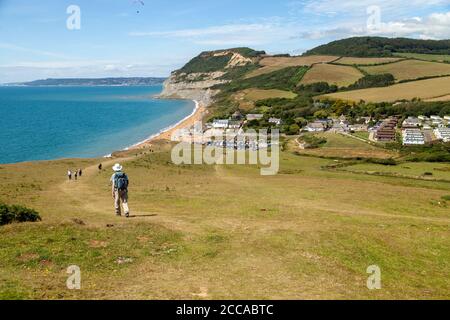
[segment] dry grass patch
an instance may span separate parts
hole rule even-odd
[[[355,68],[348,66],[342,66],[326,64],[316,64],[306,73],[301,82],[301,84],[308,84],[320,82],[324,81],[330,84],[336,85],[340,87],[347,86],[354,83],[358,80],[363,77],[362,73]]]
[[[450,64],[444,64],[435,62],[431,62],[416,60],[406,60],[395,63],[377,66],[363,67],[361,68],[370,74],[379,74],[390,73],[399,81],[403,80],[416,79],[426,77],[446,75],[450,75]]]
[[[316,56],[284,57],[269,57],[265,58],[260,61],[261,68],[253,71],[248,74],[245,78],[249,78],[269,73],[289,67],[300,66],[310,66],[314,64],[321,63],[325,63],[333,61],[337,59],[337,56],[330,56],[314,55]]]
[[[371,65],[389,63],[396,62],[401,60],[404,58],[368,58],[348,57],[342,57],[342,58],[336,61],[336,63],[348,65]]]
[[[439,97],[443,97],[450,94],[450,77],[441,77],[443,78],[438,78],[411,82],[398,84],[388,87],[357,90],[337,93],[325,95],[324,97],[351,101],[358,101],[363,100],[369,102],[392,102],[400,100],[411,100],[415,98],[428,99]]]

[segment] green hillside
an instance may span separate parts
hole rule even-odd
[[[422,40],[402,38],[367,37],[366,37],[355,37],[334,41],[328,44],[322,45],[306,52],[305,55],[334,55],[343,56],[366,57],[386,57],[393,56],[394,53],[406,53],[429,54],[434,54],[445,55],[450,54],[450,40]]]

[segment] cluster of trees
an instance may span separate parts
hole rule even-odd
[[[353,90],[369,88],[376,87],[383,87],[393,85],[395,82],[395,78],[392,74],[386,73],[387,74],[370,75],[366,75],[355,83],[351,85],[346,88],[342,88],[342,90]]]
[[[355,37],[336,41],[317,47],[305,53],[305,55],[314,55],[318,54],[323,55],[351,56],[360,57],[380,57],[391,56],[395,53],[413,53],[436,54],[450,54],[450,40],[424,40],[401,38],[369,37]]]

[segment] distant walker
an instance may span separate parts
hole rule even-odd
[[[122,171],[123,167],[119,164],[115,164],[112,169],[113,169],[114,173],[111,178],[112,188],[112,195],[115,201],[115,210],[117,216],[121,216],[121,204],[122,204],[125,215],[128,218],[130,214],[128,204],[128,192],[129,180],[126,174]]]

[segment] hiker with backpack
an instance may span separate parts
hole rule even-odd
[[[126,217],[129,218],[128,195],[128,190],[129,180],[126,174],[122,171],[123,167],[119,164],[115,164],[112,169],[113,169],[114,173],[111,178],[112,188],[112,195],[115,201],[115,208],[117,216],[121,216],[121,204],[122,204],[124,211]]]

